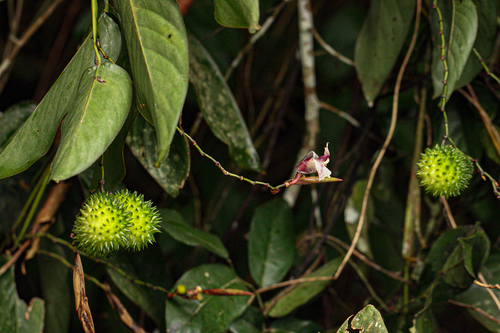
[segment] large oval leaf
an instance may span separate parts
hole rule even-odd
[[[179,193],[179,189],[183,187],[185,180],[189,176],[190,164],[189,147],[184,137],[178,134],[174,136],[171,146],[169,155],[166,161],[158,168],[154,165],[155,161],[154,158],[157,148],[156,139],[154,135],[154,128],[139,115],[136,120],[130,131],[126,141],[132,152],[148,172],[166,192],[175,198]]]
[[[298,307],[304,304],[317,295],[330,281],[319,280],[321,281],[315,281],[300,283],[290,290],[285,290],[283,296],[273,305],[268,314],[272,317],[282,317],[288,314]],[[318,269],[303,278],[326,277],[330,277],[336,272],[342,261],[342,257],[339,257],[328,262]],[[270,304],[269,302],[265,304]]]
[[[475,41],[478,27],[478,21],[476,8],[472,0],[458,0],[446,1],[438,0],[437,2],[443,17],[443,30],[445,38],[445,52],[448,68],[448,72],[446,100],[448,100],[453,91],[457,88],[457,83],[461,76],[466,63]],[[434,90],[433,98],[443,95],[444,64],[441,58],[442,52],[442,48],[439,23],[439,18],[436,10],[432,10],[432,20],[435,42],[433,54],[432,74]]]
[[[186,299],[180,297],[176,297],[172,299],[167,299],[166,304],[166,312],[167,332],[172,333],[188,332],[193,333],[224,332],[229,328],[232,321],[239,317],[246,310],[249,296],[215,296],[203,295],[202,301]],[[208,264],[199,266],[187,272],[181,277],[177,283],[185,285],[189,290],[199,286],[203,289],[221,288],[247,290],[242,282],[238,281],[236,273],[231,269],[225,266],[218,264]]]
[[[248,250],[250,272],[253,278],[258,285],[264,287],[271,285],[280,281],[286,274],[293,263],[295,253],[293,228],[291,223],[292,217],[291,209],[284,199],[278,198],[257,208],[253,217],[250,228]]]
[[[215,17],[218,23],[226,27],[239,28],[248,28],[252,34],[260,28],[259,21],[259,0],[214,0],[215,10]]]
[[[500,4],[498,0],[474,0],[478,18],[478,23],[477,36],[473,46],[485,60],[489,58],[493,48],[497,31],[497,22],[496,20],[499,7]],[[476,55],[472,52],[471,52],[463,70],[462,74],[456,85],[457,89],[465,85],[471,81],[483,68]]]
[[[161,219],[161,226],[164,231],[176,240],[190,246],[200,246],[217,255],[225,259],[229,259],[229,254],[222,242],[218,237],[205,231],[194,228],[184,222],[182,215],[177,211],[169,209],[160,209]]]
[[[80,79],[83,72],[88,68],[94,65],[94,50],[90,33],[86,40],[33,113],[12,139],[0,155],[0,178],[8,177],[23,171],[29,167],[46,153],[51,146],[60,123],[65,114],[74,107]],[[121,40],[119,28],[110,16],[103,14],[98,25],[101,45],[112,60],[117,59],[121,48]]]
[[[158,147],[157,156],[155,165],[158,167],[167,157],[184,102],[187,91],[189,66],[188,59],[187,39],[183,20],[177,4],[174,0],[159,0],[151,1],[129,0],[115,0],[115,5],[120,17],[129,55],[131,68],[139,103],[145,104],[146,111],[145,116],[151,120],[155,128]]]
[[[357,72],[360,79],[365,97],[370,106],[372,105],[394,65],[403,46],[412,20],[415,5],[415,1],[385,0],[372,0],[369,12],[356,42],[355,49],[354,60]]]
[[[58,181],[71,177],[85,170],[97,160],[105,151],[119,132],[127,117],[130,108],[132,95],[132,86],[129,75],[123,68],[111,63],[107,63],[87,69],[82,75],[76,97],[74,109],[66,116],[62,124],[62,136],[60,145],[54,158],[52,169],[51,179]]]
[[[241,167],[257,171],[260,170],[259,158],[245,123],[235,99],[231,91],[227,85],[217,65],[202,45],[193,35],[188,35],[190,54],[189,62],[190,68],[190,80],[195,88],[198,101],[202,114],[216,137],[228,145],[232,159]]]

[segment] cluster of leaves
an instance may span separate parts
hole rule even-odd
[[[497,73],[499,0],[436,0],[433,4],[400,0],[342,1],[305,1],[253,0],[196,0],[184,18],[174,0],[114,0],[104,13],[40,103],[19,102],[17,82],[27,75],[29,47],[24,54],[10,44],[14,37],[1,39],[5,55],[0,67],[0,89],[12,74],[3,94],[16,97],[2,100],[0,120],[0,194],[0,332],[45,332],[89,331],[79,321],[92,315],[96,331],[158,330],[165,332],[367,332],[500,331],[499,274],[500,205],[482,176],[500,174],[499,85],[489,74]],[[162,219],[156,243],[141,252],[117,254],[106,262],[82,259],[87,279],[85,290],[80,256],[72,265],[71,231],[77,213],[88,192],[98,187],[105,191],[123,187],[143,193],[158,205]],[[422,193],[416,178],[416,164],[424,148],[438,143],[445,134],[467,155],[477,159],[479,171],[461,197],[437,200]],[[332,174],[343,178],[343,183],[302,186],[296,201],[289,192],[273,196],[264,185],[285,183],[295,168],[301,146],[312,137],[320,150],[329,141]],[[305,47],[302,33],[319,35],[315,56],[316,87],[304,90],[296,49]],[[321,100],[317,137],[303,102],[313,92]],[[368,176],[385,136],[394,135],[374,180]],[[297,21],[297,10],[313,9],[314,29],[302,29],[304,14]],[[29,28],[48,18],[45,11],[61,1],[51,1],[38,12]],[[343,270],[343,260],[350,243],[359,236],[354,255]],[[33,40],[57,40],[49,29]],[[11,23],[20,14],[4,2]],[[396,131],[392,134],[391,125],[396,119],[390,111],[398,101]],[[15,37],[20,21],[7,27]],[[396,78],[399,69],[406,66],[402,81]],[[407,66],[403,60],[407,50],[412,50]],[[75,275],[72,287],[70,268],[74,267]],[[91,16],[97,20],[94,0]],[[73,287],[78,311],[73,308]],[[75,10],[70,6],[61,18]],[[366,221],[358,233],[358,221]]]

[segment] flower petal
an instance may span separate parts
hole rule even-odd
[[[308,174],[316,172],[316,167],[314,162],[318,157],[318,156],[314,151],[310,151],[299,163],[296,168],[296,172],[303,174]]]
[[[316,159],[314,161],[318,175],[320,181],[328,177],[330,177],[331,173],[331,171],[321,162]]]

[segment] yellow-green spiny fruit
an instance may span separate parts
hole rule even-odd
[[[123,209],[129,213],[131,218],[130,221],[132,225],[128,228],[127,239],[128,248],[136,251],[145,248],[150,243],[152,244],[155,240],[153,235],[158,232],[160,232],[157,226],[160,222],[160,215],[156,207],[152,205],[152,201],[144,201],[143,195],[138,195],[137,192],[132,193],[127,190],[123,190],[114,194],[115,198],[123,205]]]
[[[448,145],[437,145],[433,148],[427,148],[422,155],[421,160],[416,164],[421,168],[417,171],[417,175],[421,181],[420,184],[426,191],[436,197],[445,196],[446,198],[459,195],[468,185],[473,173],[473,165],[471,159],[456,148]]]
[[[87,200],[81,209],[79,214],[76,219],[73,229],[73,237],[78,249],[98,259],[104,259],[110,255],[120,251],[128,247],[128,234],[130,234],[129,228],[132,227],[130,214],[123,209],[123,205],[112,194],[98,192],[91,195]]]

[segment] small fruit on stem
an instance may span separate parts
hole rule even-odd
[[[421,159],[417,164],[420,169],[416,172],[421,182],[419,183],[429,193],[436,197],[445,196],[446,198],[459,195],[468,185],[473,173],[473,165],[471,159],[463,153],[457,148],[447,145],[437,145],[433,148],[429,148],[423,153]]]

